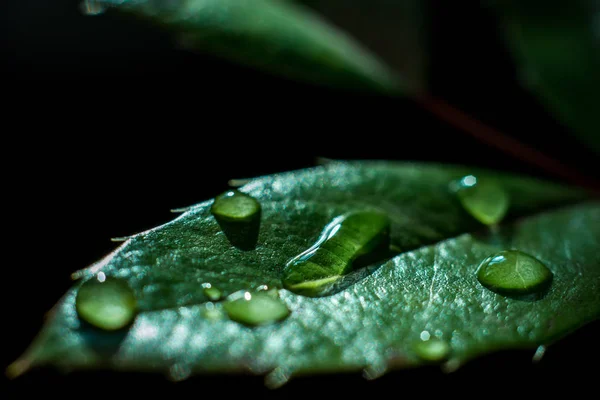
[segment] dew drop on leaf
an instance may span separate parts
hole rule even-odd
[[[257,200],[250,196],[237,190],[230,190],[215,198],[215,200],[211,208],[212,214],[217,218],[234,222],[239,221],[249,221],[256,217],[261,211],[261,205]]]
[[[509,197],[506,191],[497,183],[492,180],[488,180],[484,178],[479,178],[472,175],[466,175],[458,181],[452,183],[451,187],[457,196],[465,210],[479,221],[487,225],[494,225],[498,223],[503,219],[507,212],[509,207]]]
[[[525,295],[540,292],[547,288],[552,281],[553,275],[551,271],[540,261],[536,258],[521,251],[515,250],[508,250],[499,252],[488,257],[481,262],[477,272],[477,277],[480,283],[487,288],[500,294],[512,295]]]
[[[110,331],[118,330],[125,327],[131,323],[135,317],[137,310],[137,303],[133,291],[125,280],[119,278],[107,277],[104,273],[100,272],[94,277],[84,282],[78,291],[75,302],[76,310],[80,318],[86,322],[98,328]]]
[[[349,271],[363,265],[382,259],[389,249],[390,235],[390,221],[387,215],[377,212],[368,211],[351,213],[337,217],[325,227],[317,241],[309,248],[293,258],[287,263],[284,271],[283,282],[285,288],[296,293],[309,296],[318,296],[327,287],[331,285]]]
[[[424,361],[435,362],[440,362],[447,359],[451,350],[450,345],[445,341],[431,336],[428,334],[421,333],[421,340],[415,343],[414,350],[418,357]]]
[[[211,212],[227,237],[231,244],[243,250],[252,250],[256,245],[260,228],[261,206],[257,200],[249,195],[237,190],[230,190],[216,197],[211,207]]]
[[[214,286],[209,283],[205,283],[203,284],[202,285],[204,294],[207,296],[210,301],[217,301],[221,298],[222,294],[221,290]]]
[[[239,292],[231,296],[233,298],[223,303],[223,307],[230,319],[248,326],[258,326],[270,324],[283,320],[289,316],[290,311],[280,298],[271,295],[264,292]]]

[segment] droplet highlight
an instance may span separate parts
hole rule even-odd
[[[390,229],[391,224],[388,216],[379,212],[368,211],[351,213],[337,217],[325,227],[317,241],[309,248],[293,258],[287,263],[284,271],[283,282],[285,288],[296,293],[308,296],[319,296],[328,288],[350,271],[382,259],[389,255]]]
[[[260,221],[262,208],[259,202],[254,198],[249,195],[237,190],[230,190],[216,197],[211,207],[211,212],[232,245],[244,250],[252,250],[256,245],[260,227]]]
[[[508,194],[499,183],[491,179],[477,177],[473,175],[466,175],[458,181],[452,183],[451,188],[456,194],[464,209],[475,218],[484,224],[489,225],[494,225],[500,222],[507,213],[510,203]]]
[[[101,272],[94,277],[84,282],[78,291],[75,302],[76,310],[80,318],[84,321],[98,328],[109,331],[119,330],[129,325],[135,317],[137,310],[137,302],[133,291],[125,280],[107,276]]]
[[[259,326],[271,324],[285,319],[290,315],[290,311],[281,299],[265,292],[245,292],[232,295],[233,298],[223,303],[223,307],[230,319],[248,326]]]
[[[421,340],[416,342],[414,346],[414,352],[421,360],[429,362],[438,362],[445,361],[450,354],[451,349],[448,343],[440,339],[433,337],[427,336],[427,340]],[[420,336],[423,338],[423,335]]]
[[[546,289],[550,284],[553,278],[553,273],[540,261],[534,257],[521,251],[515,250],[507,250],[491,255],[482,261],[478,269],[477,274],[478,281],[485,287],[497,293],[507,295],[524,295],[538,293]]]

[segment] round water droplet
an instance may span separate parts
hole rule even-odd
[[[233,245],[242,250],[250,250],[254,249],[257,243],[260,229],[261,209],[260,203],[252,197],[236,190],[230,190],[216,197],[211,208],[211,212],[229,241]]]
[[[494,225],[500,222],[507,213],[509,205],[509,197],[506,191],[498,183],[486,178],[479,178],[472,175],[467,175],[457,182],[453,182],[452,187],[459,199],[465,210],[478,220],[487,225]]]
[[[212,301],[217,301],[221,298],[222,292],[217,288],[209,284],[205,287],[203,289],[204,294]]]
[[[203,317],[209,320],[218,320],[223,319],[224,315],[222,309],[216,306],[215,305],[215,304],[211,302],[207,302],[201,310],[201,313]]]
[[[216,197],[212,206],[211,207],[211,211],[214,216],[222,220],[233,222],[244,221],[252,221],[261,211],[261,205],[257,200],[250,196],[237,190],[230,190]]]
[[[449,344],[442,340],[432,337],[428,338],[430,339],[418,341],[414,346],[414,350],[418,357],[425,361],[436,362],[440,362],[445,360],[448,358],[451,349]]]
[[[90,279],[82,284],[77,294],[75,304],[77,313],[81,319],[94,326],[108,331],[117,330],[123,328],[130,324],[134,319],[137,309],[136,300],[133,291],[129,286],[126,281],[118,278],[108,277],[103,273],[99,273],[96,277]]]
[[[382,259],[389,255],[390,227],[390,220],[386,215],[379,212],[366,211],[352,213],[337,217],[324,228],[319,238],[312,246],[290,260],[286,265],[283,278],[283,283],[285,288],[296,293],[308,296],[319,296],[328,287],[332,285],[350,271]]]
[[[483,260],[478,269],[477,273],[477,277],[480,283],[487,288],[495,292],[502,294],[515,294],[519,295],[536,293],[542,291],[551,283],[553,276],[552,272],[541,262],[534,257],[523,252],[515,250],[509,250],[497,253],[490,256]]]
[[[290,312],[286,305],[278,297],[274,297],[264,292],[260,292],[254,293],[246,292],[241,296],[234,300],[226,301],[223,306],[229,317],[233,320],[240,323],[251,326],[259,326],[274,323],[282,320],[288,317]]]

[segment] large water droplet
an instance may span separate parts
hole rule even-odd
[[[456,193],[465,210],[478,220],[487,225],[494,225],[500,222],[507,213],[509,205],[509,197],[506,191],[496,182],[492,180],[484,178],[478,178],[473,175],[468,175],[456,182],[453,182],[451,186]]]
[[[423,340],[423,333],[421,336],[422,340],[415,343],[414,348],[415,352],[419,358],[425,361],[434,362],[439,362],[443,361],[447,359],[449,355],[451,350],[450,345],[446,342],[437,338],[427,336],[427,340]]]
[[[483,260],[478,269],[477,273],[477,277],[480,283],[487,288],[497,293],[509,295],[525,295],[540,292],[549,286],[552,280],[553,274],[544,264],[534,257],[523,252],[515,250],[509,250],[497,253],[490,256]]]
[[[260,228],[261,208],[260,203],[255,199],[249,195],[236,190],[230,190],[216,197],[211,208],[211,212],[232,245],[244,250],[252,250],[256,245]]]
[[[83,14],[92,16],[99,15],[105,12],[106,10],[106,6],[97,2],[98,1],[90,0],[85,0],[80,3],[80,9]]]
[[[135,316],[137,307],[134,293],[126,281],[118,278],[108,277],[101,272],[94,277],[83,283],[79,289],[77,294],[75,303],[77,312],[80,318],[93,326],[106,330],[113,331],[123,328],[131,323]]]
[[[275,296],[266,292],[259,292],[255,293],[247,292],[243,292],[236,296],[231,295],[234,298],[223,303],[223,307],[231,320],[250,326],[259,326],[274,323],[289,317],[290,311],[282,300]]]
[[[370,212],[357,212],[337,217],[325,227],[315,244],[289,261],[286,265],[283,278],[283,283],[285,287],[293,292],[309,296],[317,296],[351,270],[382,259],[389,254],[390,226],[390,220],[384,213]]]

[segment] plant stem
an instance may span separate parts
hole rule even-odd
[[[477,120],[442,100],[426,94],[420,94],[415,99],[422,107],[440,119],[481,141],[498,149],[518,159],[575,185],[583,187],[596,196],[600,196],[600,182],[584,175],[580,172],[513,138]]]

